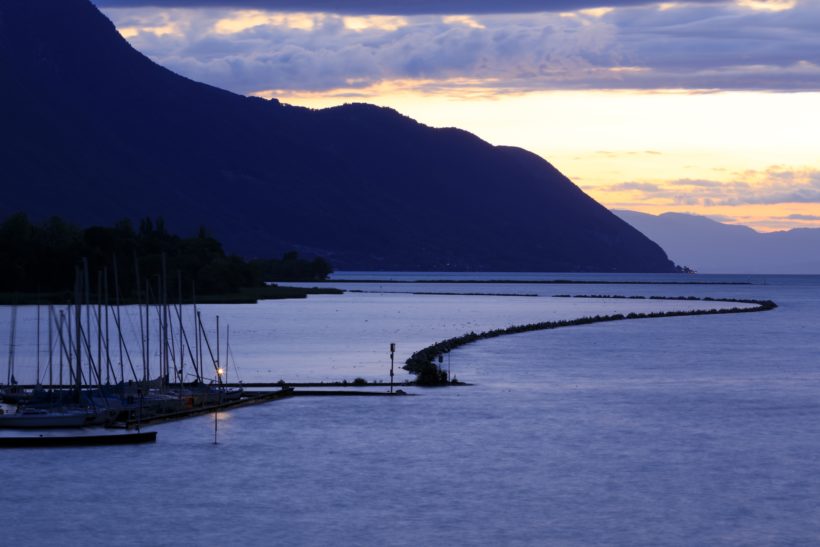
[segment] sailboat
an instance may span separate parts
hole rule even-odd
[[[18,383],[15,377],[15,372],[14,368],[15,360],[16,329],[17,315],[17,306],[13,305],[11,309],[11,325],[9,339],[9,349],[7,365],[7,373],[6,386],[0,392],[0,399],[7,404],[18,404],[26,399],[28,395],[26,392],[18,387]]]
[[[194,290],[194,338],[190,339],[183,322],[182,277],[178,272],[179,303],[176,307],[168,302],[164,254],[162,262],[162,274],[154,285],[147,279],[142,287],[136,254],[135,263],[142,369],[139,374],[123,337],[117,262],[114,258],[115,307],[111,313],[108,298],[108,269],[98,272],[96,302],[92,304],[87,261],[75,271],[74,303],[57,315],[52,306],[48,310],[48,353],[47,388],[45,374],[41,374],[40,347],[40,309],[37,310],[37,375],[34,391],[23,391],[18,385],[14,373],[16,307],[12,308],[12,319],[6,389],[0,393],[7,402],[18,405],[15,412],[0,412],[0,428],[18,428],[81,427],[176,413],[187,408],[215,405],[238,400],[243,396],[243,388],[228,388],[223,381],[231,357],[229,329],[223,362],[221,357],[219,316],[216,323],[216,346],[214,352],[197,308]],[[153,332],[157,332],[159,375],[151,380]],[[187,362],[193,369],[194,382],[184,382]],[[209,383],[205,371],[212,363],[215,379]],[[109,331],[109,319],[113,317],[114,331]],[[126,379],[126,362],[132,379]],[[69,373],[64,382],[64,362]],[[119,348],[119,367],[115,354]]]
[[[35,428],[74,428],[92,425],[97,421],[98,417],[97,413],[82,409],[58,411],[34,408],[18,407],[17,412],[0,414],[0,428],[28,429]]]

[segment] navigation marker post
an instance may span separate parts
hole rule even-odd
[[[214,439],[213,444],[216,445],[218,444],[217,436],[218,432],[218,410],[222,403],[222,377],[224,373],[224,368],[223,370],[221,367],[216,370],[218,380],[218,384],[220,387],[218,398],[218,402],[214,409]],[[218,315],[217,318],[218,321]]]
[[[390,377],[390,393],[393,394],[394,372],[394,356],[396,343],[390,343],[390,358],[391,362]]]

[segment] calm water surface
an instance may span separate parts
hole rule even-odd
[[[378,291],[240,306],[203,307],[203,316],[229,322],[238,372],[243,380],[386,379],[388,342],[398,343],[400,361],[427,343],[468,331],[582,315],[693,307],[692,303],[550,298],[554,294],[622,294],[774,298],[781,307],[765,313],[628,321],[522,334],[478,342],[452,353],[452,371],[474,387],[411,390],[419,396],[402,398],[294,399],[220,414],[220,445],[212,444],[212,416],[157,426],[159,441],[155,446],[5,451],[0,456],[4,480],[0,516],[4,545],[172,545],[235,544],[338,545],[790,545],[820,542],[820,277],[742,277],[752,285],[700,285],[378,284],[381,275],[342,288]],[[33,309],[21,310],[18,369],[22,382],[33,379]],[[538,297],[414,295],[409,292],[480,292],[533,294]],[[6,350],[8,308],[0,308],[0,347]],[[723,276],[696,276],[696,280],[726,280]],[[510,279],[510,275],[487,274],[487,279]]]

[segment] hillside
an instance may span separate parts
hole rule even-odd
[[[204,224],[230,251],[249,257],[276,256],[287,250],[326,257],[338,269],[601,271],[665,272],[674,270],[662,249],[583,193],[548,162],[522,149],[493,146],[462,130],[429,128],[390,109],[358,104],[316,111],[237,95],[186,79],[162,68],[132,48],[89,0],[3,0],[0,4],[0,108],[3,170],[0,218],[22,210],[36,220],[55,214],[82,225],[109,224],[123,217],[163,216],[172,231],[188,235]]]

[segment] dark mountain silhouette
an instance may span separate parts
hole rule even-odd
[[[123,40],[112,25],[88,0],[1,0],[0,5],[0,97],[2,185],[0,216],[23,210],[36,219],[55,214],[81,224],[109,224],[123,217],[164,216],[170,230],[189,234],[202,224],[223,241],[227,250],[249,256],[277,256],[290,249],[326,257],[339,269],[599,271],[670,271],[674,268],[662,249],[591,199],[546,161],[522,149],[493,146],[462,130],[428,128],[390,109],[358,104],[316,111],[238,95],[188,80],[153,63]]]
[[[724,224],[703,216],[678,213],[665,213],[657,216],[633,211],[613,211],[619,216],[662,246],[677,263],[688,266],[702,273],[802,274],[820,274],[820,229],[803,228],[767,233],[758,232],[748,226]]]

